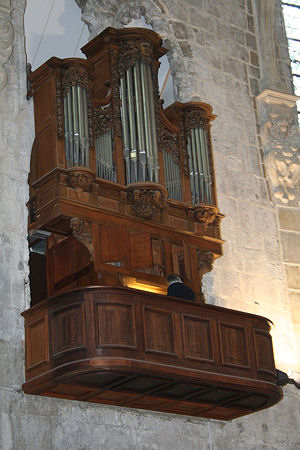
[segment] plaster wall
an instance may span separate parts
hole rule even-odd
[[[208,302],[264,315],[273,320],[276,363],[286,369],[297,360],[297,346],[293,329],[294,305],[298,297],[288,297],[284,267],[285,255],[293,254],[296,259],[285,263],[292,272],[300,261],[296,251],[282,243],[292,227],[298,237],[299,231],[292,218],[298,211],[297,207],[274,202],[272,179],[269,184],[263,164],[265,155],[263,142],[259,138],[258,119],[254,99],[260,91],[260,72],[256,9],[251,0],[164,0],[125,1],[77,0],[93,37],[109,25],[121,26],[142,15],[163,38],[170,51],[170,62],[175,84],[176,99],[180,101],[198,100],[212,104],[217,118],[212,129],[219,209],[226,217],[223,222],[224,256],[218,260],[212,273],[206,275],[205,294]],[[285,387],[283,402],[267,410],[227,423],[217,421],[98,405],[26,395],[20,390],[24,377],[24,328],[20,313],[29,306],[27,228],[28,174],[31,148],[34,137],[32,102],[26,100],[26,88],[23,16],[26,4],[25,0],[0,0],[0,269],[0,449],[15,449],[119,449],[299,449],[300,395],[293,385]],[[281,206],[292,208],[295,213],[286,220],[286,209],[278,211]],[[278,71],[284,76],[284,57]],[[293,284],[293,292],[299,294],[299,285]]]

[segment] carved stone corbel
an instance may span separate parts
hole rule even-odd
[[[147,182],[145,183],[135,183],[128,185],[126,189],[127,193],[127,201],[132,204],[134,209],[137,216],[142,218],[151,219],[159,213],[161,213],[166,204],[168,196],[167,188],[155,183]]]
[[[93,242],[91,230],[91,223],[88,222],[81,219],[77,217],[75,217],[71,219],[70,224],[70,228],[75,239],[76,239],[87,248],[91,256],[89,260],[94,261],[94,255]]]
[[[10,57],[12,53],[13,45],[12,45],[14,37],[14,30],[12,24],[10,20],[11,6],[10,0],[0,0],[0,92],[4,89],[7,83],[7,73],[3,67]]]

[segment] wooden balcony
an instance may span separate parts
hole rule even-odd
[[[271,406],[281,399],[282,391],[275,383],[275,371],[269,321],[263,317],[209,305],[202,305],[161,295],[120,287],[105,287],[86,287],[55,295],[24,312],[26,331],[26,381],[23,386],[24,393],[138,408],[225,420],[233,419]]]

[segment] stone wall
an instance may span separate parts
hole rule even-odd
[[[262,164],[267,153],[257,131],[258,118],[253,98],[260,92],[260,67],[258,55],[261,43],[256,26],[258,22],[254,3],[249,0],[149,0],[128,2],[93,0],[77,0],[93,36],[109,25],[120,26],[141,15],[161,34],[170,50],[170,63],[175,82],[176,99],[181,101],[198,100],[210,103],[218,117],[212,128],[219,206],[226,217],[223,222],[224,256],[218,260],[212,273],[205,276],[205,292],[208,302],[265,315],[275,321],[274,337],[277,361],[288,368],[289,360],[296,360],[296,343],[292,328],[299,325],[296,305],[299,300],[299,254],[289,249],[299,240],[298,207],[274,202],[272,179],[269,186]],[[28,252],[26,240],[29,160],[34,134],[32,103],[26,100],[26,87],[23,18],[26,0],[0,0],[0,227],[0,448],[4,450],[97,449],[278,449],[299,449],[300,395],[294,386],[284,387],[284,401],[272,408],[228,423],[164,414],[25,395],[20,391],[24,378],[24,328],[20,313],[29,306],[30,296],[28,285]],[[297,238],[291,243],[291,232]]]

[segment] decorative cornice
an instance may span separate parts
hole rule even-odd
[[[7,83],[7,74],[3,66],[7,62],[10,57],[12,53],[13,46],[12,45],[14,37],[14,30],[10,18],[11,9],[10,0],[0,0],[0,92],[4,89]]]

